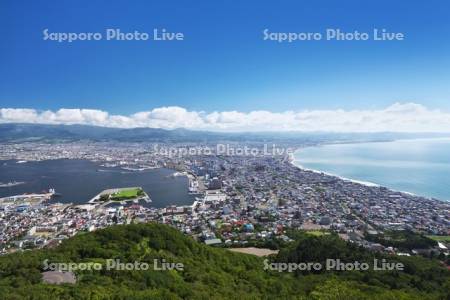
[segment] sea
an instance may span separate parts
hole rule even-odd
[[[111,188],[130,187],[141,186],[153,201],[149,205],[142,201],[140,204],[159,208],[171,205],[191,205],[195,200],[195,196],[188,193],[188,178],[184,176],[172,176],[176,171],[162,168],[139,171],[130,171],[124,170],[119,167],[113,168],[102,167],[99,163],[86,160],[77,160],[61,159],[60,160],[30,161],[22,164],[14,160],[0,161],[0,183],[17,182],[25,182],[19,185],[8,187],[0,187],[0,198],[8,196],[26,193],[39,193],[54,188],[59,195],[50,200],[56,202],[81,204],[87,202],[103,190]]]
[[[355,143],[343,144],[333,144],[302,148],[294,153],[294,164],[300,167],[314,170],[338,176],[342,178],[356,181],[370,185],[381,185],[397,191],[407,192],[417,195],[446,201],[450,201],[450,138],[441,138],[439,139],[422,139],[400,140],[385,142]]]

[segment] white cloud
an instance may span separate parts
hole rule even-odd
[[[37,112],[33,109],[20,109],[2,108],[4,109],[0,109],[0,121],[3,122],[34,122],[38,116]]]
[[[148,111],[138,112],[129,116],[111,115],[106,111],[87,109],[60,109],[56,111],[39,111],[32,109],[21,108],[17,109],[9,108],[0,109],[0,123],[34,123],[57,124],[82,124],[125,128],[142,127],[163,128],[167,129],[180,128],[221,131],[324,131],[347,132],[378,132],[382,131],[401,132],[450,132],[450,113],[439,110],[433,110],[419,104],[411,103],[396,103],[386,108],[375,110],[312,110],[288,111],[277,113],[266,111],[253,111],[248,113],[233,111],[213,112],[209,113],[194,111],[189,111],[184,108],[175,106],[158,108]]]

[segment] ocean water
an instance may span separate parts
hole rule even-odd
[[[12,181],[25,182],[25,184],[9,187],[0,187],[0,197],[26,193],[38,193],[53,187],[57,193],[61,193],[61,197],[56,197],[51,201],[67,203],[85,203],[103,190],[110,188],[138,186],[143,188],[153,201],[149,204],[140,201],[143,206],[164,207],[170,205],[191,205],[196,198],[188,193],[188,178],[184,176],[170,177],[175,171],[163,168],[136,172],[123,170],[119,168],[105,168],[96,163],[85,160],[70,160],[65,159],[34,162],[20,164],[15,161],[0,161],[0,182],[6,183]]]
[[[450,139],[417,139],[413,140],[401,140],[389,142],[381,142],[346,144],[325,145],[321,146],[304,148],[294,152],[294,164],[306,168],[328,173],[349,179],[373,183],[399,191],[403,191],[426,197],[450,201]]]

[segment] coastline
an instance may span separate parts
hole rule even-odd
[[[289,154],[288,160],[291,165],[299,169],[304,171],[308,171],[329,176],[335,177],[341,180],[354,183],[360,184],[369,187],[374,187],[385,188],[391,191],[408,195],[410,196],[424,198],[424,199],[438,201],[447,203],[450,202],[450,199],[448,200],[417,194],[409,191],[397,190],[393,188],[387,186],[372,182],[355,179],[349,178],[336,174],[328,172],[310,168],[304,167],[306,166],[301,165],[300,161],[295,158],[295,153],[304,148],[297,148],[294,152]],[[443,139],[448,140],[448,138],[431,138],[436,139],[442,140]],[[311,146],[307,148],[318,147],[316,146]],[[335,145],[333,144],[326,144],[329,145]]]
[[[293,156],[289,160],[290,164],[297,168],[298,168],[305,171],[309,171],[320,174],[324,174],[329,176],[336,177],[342,180],[360,184],[363,185],[371,187],[384,187],[392,190],[393,189],[371,182],[365,181],[348,178],[335,174],[327,172],[309,168],[303,166],[299,163],[295,163],[299,161],[295,159],[294,154],[290,154]],[[399,191],[399,192],[406,193],[416,196],[415,194],[408,192]]]
[[[449,202],[450,202],[449,200],[439,199],[431,197],[420,195],[418,195],[414,193],[406,191],[396,190],[390,187],[371,182],[358,180],[353,179],[344,177],[339,175],[323,171],[307,168],[299,164],[295,164],[296,160],[289,160],[289,163],[293,166],[301,170],[313,172],[319,174],[323,174],[328,176],[335,177],[341,180],[354,183],[363,185],[369,187],[374,187],[385,188],[391,191],[404,194],[411,196],[423,198],[434,201]]]

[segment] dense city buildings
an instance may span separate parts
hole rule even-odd
[[[367,237],[389,231],[409,231],[421,234],[450,236],[450,203],[395,191],[383,187],[358,183],[318,172],[299,168],[292,163],[290,150],[280,155],[263,152],[264,145],[247,145],[253,151],[235,152],[230,155],[219,154],[215,145],[161,145],[137,143],[104,143],[84,142],[53,144],[26,142],[0,145],[0,160],[15,160],[15,164],[29,161],[55,159],[85,159],[97,162],[104,167],[119,167],[129,171],[138,172],[150,168],[166,167],[174,170],[173,176],[187,176],[189,180],[188,191],[196,196],[193,205],[155,208],[144,201],[121,202],[113,204],[86,200],[84,204],[57,203],[53,190],[43,194],[10,196],[0,199],[0,250],[2,254],[24,249],[53,246],[81,231],[90,231],[116,224],[126,224],[134,222],[157,222],[171,225],[183,232],[209,245],[235,246],[260,245],[272,240],[290,241],[285,232],[290,228],[314,231],[320,234],[335,231],[344,239],[361,245],[372,250],[398,253],[397,249],[378,243]],[[439,242],[435,250],[448,254],[447,244]],[[233,145],[233,149],[243,149],[244,145]],[[415,252],[401,254],[409,255]]]

